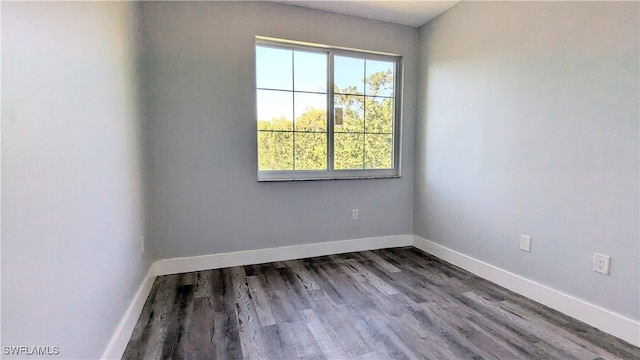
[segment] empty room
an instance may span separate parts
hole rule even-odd
[[[1,178],[1,358],[18,359],[639,359],[640,349],[640,3],[607,1],[311,1],[1,2],[2,157]]]

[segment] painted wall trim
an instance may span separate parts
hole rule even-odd
[[[102,356],[102,359],[121,359],[127,344],[130,338],[147,299],[155,279],[153,272],[153,263],[150,268],[137,291],[124,315],[121,319],[117,327]]]
[[[152,266],[153,274],[157,276],[164,275],[244,265],[290,260],[311,257],[385,248],[408,246],[412,246],[413,235],[394,235],[389,236],[365,238],[290,246],[234,252],[168,259],[156,261]]]
[[[120,322],[101,359],[120,359],[132,334],[152,286],[156,276],[227,267],[297,259],[309,257],[328,255],[368,250],[406,246],[412,246],[413,235],[395,235],[389,236],[356,239],[272,248],[189,257],[175,258],[155,261],[150,267],[148,272],[141,284],[129,307]]]
[[[234,252],[159,260],[153,263],[119,324],[101,359],[120,359],[130,338],[156,276],[227,267],[297,259],[310,257],[395,247],[412,246],[526,297],[545,305],[637,346],[640,346],[640,322],[628,318],[587,302],[466,255],[415,235],[396,235],[390,236],[365,238]]]
[[[484,262],[438,244],[418,236],[413,236],[413,246],[428,253],[492,282],[590,325],[630,343],[636,346],[640,346],[640,322],[634,320],[582,300],[523,277]]]

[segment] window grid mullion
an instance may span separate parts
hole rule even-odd
[[[329,172],[334,171],[334,158],[335,154],[334,141],[335,108],[334,97],[334,53],[330,51],[327,54],[328,57],[327,62],[327,168]]]
[[[272,91],[285,92],[292,92],[293,90],[282,89],[272,88],[264,88],[258,87],[255,89],[260,90]],[[323,95],[326,93],[322,92],[308,91],[302,90],[298,90],[295,92],[306,94],[318,94]]]
[[[292,146],[293,146],[292,151],[292,158],[293,170],[296,171],[296,120],[295,113],[296,115],[295,106],[296,91],[295,82],[295,51],[291,51],[291,59],[292,67],[291,71],[292,89],[292,113],[293,125],[292,123],[293,130],[292,135],[293,139]]]
[[[362,169],[365,169],[366,147],[366,124],[367,118],[366,114],[367,104],[366,100],[367,98],[366,69],[367,61],[365,58],[364,62],[363,87],[363,129],[362,144],[363,146]]]

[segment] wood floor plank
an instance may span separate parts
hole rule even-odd
[[[583,348],[577,344],[567,341],[563,341],[557,334],[553,334],[542,326],[540,321],[536,322],[531,321],[494,303],[487,300],[473,292],[469,292],[464,295],[486,308],[487,311],[491,311],[505,318],[505,321],[516,325],[531,334],[541,341],[535,343],[544,344],[557,350],[563,358],[570,359],[580,359],[597,358],[597,355]]]
[[[516,328],[511,328],[509,325],[502,322],[490,314],[481,313],[467,307],[459,306],[445,306],[447,311],[456,316],[467,319],[469,327],[474,331],[484,333],[494,340],[499,342],[504,347],[515,354],[519,354],[513,358],[536,359],[542,357],[543,353],[531,346],[532,342],[537,342],[537,339],[527,334],[524,334]]]
[[[212,330],[215,316],[210,303],[201,297],[199,298],[194,298],[191,306],[187,308],[184,330],[184,334],[181,340],[180,354],[186,359],[214,359],[214,345],[212,342],[213,337]]]
[[[398,293],[398,290],[394,288],[391,284],[382,280],[381,278],[377,276],[360,262],[356,260],[351,260],[346,263],[350,267],[360,276],[383,293],[387,295],[393,295]]]
[[[356,358],[358,360],[375,360],[386,359],[390,359],[389,357],[382,353],[378,351],[373,351],[375,352],[370,352],[362,355]]]
[[[364,257],[370,260],[380,267],[380,268],[389,273],[392,273],[401,272],[401,270],[392,264],[382,258],[371,251],[364,251],[362,253]]]
[[[343,298],[326,276],[321,273],[322,269],[322,266],[326,264],[328,257],[319,257],[317,262],[311,263],[307,261],[304,261],[309,270],[309,274],[315,283],[320,287],[320,291],[314,291],[309,295],[313,298],[317,298],[319,295],[330,301],[333,305],[339,305],[344,303]]]
[[[579,355],[587,350],[581,350],[589,348],[590,343],[578,335],[562,327],[556,325],[544,318],[537,318],[534,323],[541,328],[541,330],[551,334],[556,337],[566,340],[570,343],[574,343],[576,345],[582,349],[576,351]],[[529,319],[533,317],[533,313],[513,302],[508,300],[497,303],[506,310],[518,314],[524,318]],[[588,351],[586,355],[595,358],[599,357],[614,360],[623,358],[610,352],[606,349],[602,349],[597,347],[594,347]]]
[[[249,287],[256,310],[258,318],[260,322],[261,326],[267,326],[276,324],[276,322],[271,311],[271,307],[269,301],[268,289],[266,289],[262,286],[263,282],[258,275],[248,276],[247,278]]]
[[[318,317],[317,313],[312,309],[308,309],[302,311],[304,317],[308,328],[322,352],[326,354],[336,352],[339,348],[341,351],[341,346],[336,344],[331,338],[328,333],[325,327],[322,323]]]
[[[210,270],[157,277],[122,357],[126,359],[388,359],[608,359],[640,359],[640,349],[585,324],[473,275],[457,267],[411,247],[401,247]]]
[[[205,272],[208,277],[208,284],[210,289],[207,293],[213,305],[214,311],[217,312],[227,311],[229,299],[233,293],[233,287],[225,269],[216,269]]]
[[[279,326],[276,324],[272,325],[262,327],[266,348],[266,352],[269,354],[268,359],[284,359],[291,358],[293,349],[287,347],[282,338],[280,334]]]
[[[243,356],[246,359],[264,359],[267,357],[265,344],[262,337],[261,328],[255,308],[254,304],[252,300],[246,276],[243,267],[234,267],[229,270],[234,286],[236,315],[240,340]]]
[[[411,359],[415,357],[412,351],[408,349],[401,339],[393,331],[379,314],[379,310],[373,307],[352,305],[348,307],[356,314],[362,314],[356,319],[355,323],[361,333],[366,334],[373,339],[378,351],[388,355],[388,357],[395,359]]]
[[[172,275],[164,278],[163,286],[157,295],[153,304],[153,315],[150,319],[148,326],[145,330],[148,334],[142,352],[139,352],[140,357],[131,357],[131,359],[140,358],[160,358],[162,353],[163,346],[166,336],[167,329],[169,325],[168,319],[170,315],[170,309],[174,301],[178,284],[178,276]]]
[[[355,324],[346,304],[338,305],[333,305],[322,299],[314,300],[316,306],[315,308],[327,332],[335,344],[339,344],[353,357],[369,352],[370,346],[374,343],[372,340],[368,341],[366,334],[361,333],[355,326]]]
[[[459,319],[447,316],[447,312],[441,312],[438,307],[431,306],[424,304],[419,304],[421,312],[425,321],[430,324],[430,328],[437,335],[445,340],[448,346],[448,350],[452,352],[455,358],[466,359],[490,359],[494,357],[481,349],[467,338],[464,330],[462,331],[456,325]]]
[[[137,323],[122,357],[124,359],[129,359],[142,358],[147,348],[147,344],[153,328],[159,322],[155,319],[159,311],[159,306],[162,306],[156,301],[151,301],[147,300],[142,310]],[[168,277],[157,277],[152,286],[148,299],[156,299],[161,297],[161,293],[167,290],[164,284],[167,278]]]
[[[265,289],[269,289],[268,293],[268,300],[272,315],[277,323],[284,323],[289,322],[302,321],[301,315],[295,309],[294,305],[290,302],[281,278],[277,272],[277,267],[273,269],[276,271],[267,271],[264,276],[259,278],[263,281],[262,285]]]
[[[235,312],[231,311],[219,312],[214,313],[211,343],[214,345],[214,359],[223,359],[227,358],[232,359],[243,359],[243,354],[241,344],[241,339],[239,333]]]
[[[286,261],[285,263],[292,271],[297,277],[301,283],[304,288],[311,291],[314,290],[320,290],[320,287],[314,280],[303,262],[299,260],[292,261]]]
[[[190,325],[191,317],[187,316],[190,311],[192,313],[193,285],[183,284],[177,287],[176,297],[167,317],[167,328],[162,350],[162,358],[184,358],[184,346],[180,346],[182,342],[185,328]],[[181,280],[190,280],[190,278],[182,276]]]
[[[311,358],[323,354],[323,352],[317,343],[313,335],[307,326],[306,322],[294,322],[288,323],[279,324],[284,341],[288,348],[292,348],[296,358]]]
[[[284,292],[287,296],[287,300],[291,303],[296,311],[299,312],[305,309],[311,308],[311,300],[307,288],[298,280],[300,280],[292,271],[289,267],[278,268],[278,273],[284,286]]]

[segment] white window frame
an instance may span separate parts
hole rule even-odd
[[[388,53],[346,48],[279,39],[260,36],[256,36],[254,50],[258,46],[266,46],[276,48],[326,53],[327,59],[327,170],[257,170],[257,178],[259,182],[313,180],[366,179],[389,178],[401,178],[401,146],[402,102],[402,77],[403,59],[401,55]],[[333,168],[334,158],[333,150],[334,128],[334,78],[333,59],[334,55],[343,56],[348,56],[371,60],[393,61],[395,65],[394,74],[394,101],[392,139],[393,139],[392,158],[393,167],[389,169],[356,169],[342,170]],[[255,143],[257,145],[257,136],[259,132],[256,127]],[[256,96],[259,89],[255,81]],[[259,150],[256,146],[256,155],[259,156]],[[256,120],[257,116],[257,103],[256,105]],[[254,62],[256,57],[254,52]]]

